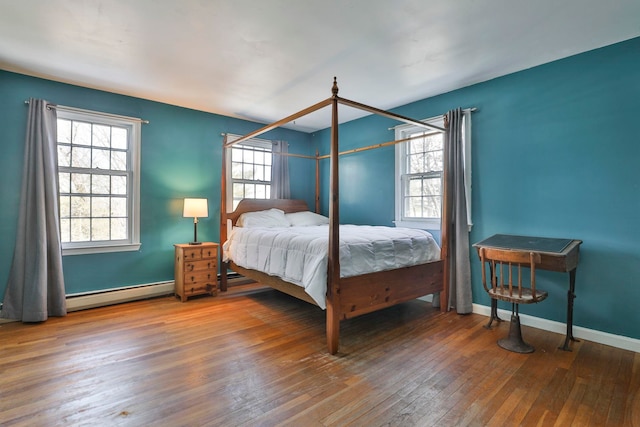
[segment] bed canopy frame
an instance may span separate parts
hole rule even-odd
[[[228,232],[242,213],[277,208],[287,213],[308,210],[306,202],[299,200],[277,199],[243,199],[232,213],[227,211],[226,150],[234,145],[258,136],[325,107],[331,106],[331,146],[329,155],[301,156],[316,160],[315,211],[319,212],[319,160],[330,158],[329,231],[326,307],[326,329],[328,350],[332,355],[338,352],[340,321],[354,317],[426,295],[440,293],[440,311],[447,311],[449,269],[448,244],[450,208],[447,179],[443,179],[443,206],[441,230],[441,259],[420,265],[344,278],[340,277],[339,243],[340,239],[339,186],[338,160],[340,155],[396,144],[408,139],[392,141],[343,152],[339,151],[339,142],[338,104],[344,105],[409,124],[441,132],[447,130],[414,119],[339,97],[337,80],[334,76],[331,97],[232,141],[224,140],[222,156],[220,235],[222,243],[227,240]],[[227,270],[231,269],[237,273],[314,304],[313,299],[304,292],[304,288],[258,271],[242,268],[231,261],[221,263],[221,291],[227,291]],[[447,176],[446,170],[448,150],[445,144],[443,177]]]

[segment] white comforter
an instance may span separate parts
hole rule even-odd
[[[241,267],[257,270],[303,287],[322,309],[326,308],[325,300],[327,275],[328,243],[329,230],[327,225],[319,226],[268,228],[234,228],[223,246],[223,259],[227,261],[231,260]],[[340,225],[340,255],[341,277],[347,277],[419,264],[439,259],[440,249],[431,234],[422,230],[403,228],[372,226]]]

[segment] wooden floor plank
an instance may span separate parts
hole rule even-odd
[[[640,355],[587,341],[572,343],[572,352],[559,351],[562,335],[523,327],[525,338],[537,348],[535,353],[524,355],[510,353],[498,347],[495,341],[508,333],[508,321],[491,330],[484,329],[485,316],[443,313],[418,300],[342,322],[340,352],[333,357],[326,352],[324,312],[316,307],[257,285],[235,287],[216,297],[198,297],[183,303],[171,296],[76,312],[38,324],[7,323],[0,325],[0,426],[64,425],[108,425],[359,426],[398,425],[402,426],[483,425],[640,425]]]

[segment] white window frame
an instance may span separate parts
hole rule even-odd
[[[403,142],[395,145],[395,169],[396,173],[395,192],[395,225],[401,227],[437,230],[441,229],[441,216],[432,218],[407,218],[404,214],[404,190],[406,170],[406,163],[405,159],[406,155],[407,142]],[[408,124],[395,127],[395,139],[398,140],[406,138],[410,135],[417,132],[429,132],[428,128]],[[423,122],[444,128],[444,120],[442,116],[422,120]]]
[[[136,251],[140,249],[140,169],[141,119],[57,105],[57,119],[73,120],[124,128],[128,129],[127,154],[127,238],[120,240],[88,241],[82,242],[62,242],[62,255],[74,255],[131,251]],[[69,171],[76,170],[85,173],[97,173],[101,169],[87,169],[68,167],[63,168],[59,166],[58,171]]]
[[[237,182],[252,182],[242,179],[234,179],[232,175],[232,150],[234,146],[227,147],[227,154],[225,158],[226,164],[226,206],[235,210],[233,190],[233,184]],[[273,162],[273,141],[264,139],[252,138],[242,142],[238,145],[257,147],[269,151],[272,155],[272,160]],[[226,134],[227,140],[226,138],[227,143],[240,138],[242,136],[233,134]],[[268,183],[270,189],[268,199],[270,197],[272,174],[269,174],[268,180],[260,181],[255,180],[256,183]],[[273,168],[273,163],[272,163],[271,168]]]
[[[441,230],[441,215],[436,218],[403,218],[403,208],[404,210],[403,199],[404,192],[403,183],[403,176],[405,172],[406,163],[404,159],[406,151],[406,143],[398,143],[395,147],[395,169],[396,173],[395,192],[395,225],[403,227],[424,229],[429,230]],[[472,180],[471,155],[471,115],[472,109],[464,109],[462,132],[463,138],[465,195],[467,208],[467,217],[469,232],[472,226],[471,215],[471,184]],[[412,133],[428,130],[415,125],[406,124],[395,127],[395,139],[398,140],[408,137]],[[422,120],[422,122],[444,128],[444,116],[440,116]],[[443,148],[445,142],[443,139]]]

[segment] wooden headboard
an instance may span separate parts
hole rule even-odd
[[[266,210],[273,208],[279,209],[287,213],[305,211],[309,210],[307,203],[303,200],[299,199],[242,199],[239,203],[235,211],[228,213],[221,212],[221,228],[220,233],[222,242],[226,241],[228,228],[228,221],[230,221],[234,227],[240,215],[246,212],[252,212]]]

